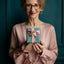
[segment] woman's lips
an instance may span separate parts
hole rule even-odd
[[[36,13],[30,13],[32,15]]]

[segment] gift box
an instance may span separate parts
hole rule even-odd
[[[27,28],[26,31],[26,35],[27,43],[40,43],[40,28]]]

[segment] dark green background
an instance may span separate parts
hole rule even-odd
[[[26,13],[25,15],[25,11],[24,13],[20,7],[20,0],[0,0],[0,64],[12,64],[11,59],[9,57],[8,51],[10,43],[11,31],[11,30],[14,24],[15,25],[17,23],[19,23],[25,21],[27,18]],[[64,0],[47,0],[46,3],[46,5],[43,12],[41,12],[42,14],[43,15],[39,16],[40,19],[45,22],[48,23],[52,24],[55,28],[57,40],[58,48],[58,57],[55,64],[64,64],[64,50],[63,52],[64,46],[64,33],[63,35],[64,31],[64,18],[63,20],[64,12],[63,14],[64,6]]]

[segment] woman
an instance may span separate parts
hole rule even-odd
[[[43,21],[39,20],[39,15],[40,11],[42,11],[45,5],[45,0],[23,0],[23,3],[22,0],[21,1],[22,5],[21,3],[23,10],[27,11],[26,12],[28,17],[28,20],[23,23],[17,24],[13,27],[11,39],[11,43],[9,51],[9,55],[11,56],[11,59],[12,57],[15,63],[16,64],[54,64],[54,63],[56,59],[58,54],[58,50],[57,45],[55,31],[54,26],[50,25],[52,24],[44,23]],[[27,43],[26,37],[27,39],[26,34],[26,27],[32,28],[39,27],[40,29],[40,43],[34,43],[36,42],[32,43]]]

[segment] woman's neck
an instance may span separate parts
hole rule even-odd
[[[41,21],[37,18],[34,19],[28,18],[27,25],[30,26],[37,26],[40,22]]]

